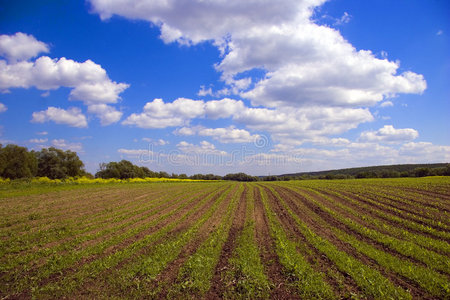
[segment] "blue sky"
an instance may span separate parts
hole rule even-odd
[[[156,171],[193,174],[197,172],[223,174],[242,171],[255,175],[262,175],[382,164],[450,162],[450,86],[447,81],[450,76],[450,4],[447,0],[395,1],[291,0],[273,1],[136,1],[129,0],[49,1],[0,1],[0,144],[15,143],[33,149],[52,146],[76,151],[85,163],[88,171],[95,173],[99,163],[127,159]]]

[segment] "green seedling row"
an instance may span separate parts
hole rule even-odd
[[[378,299],[411,299],[411,295],[406,291],[400,287],[395,286],[385,277],[378,271],[366,265],[357,259],[343,251],[339,250],[334,244],[314,233],[288,206],[285,202],[274,189],[269,187],[271,191],[281,203],[283,207],[287,210],[289,214],[296,222],[300,231],[304,236],[308,242],[314,246],[318,250],[329,258],[337,267],[340,271],[350,275],[365,294],[366,296]]]

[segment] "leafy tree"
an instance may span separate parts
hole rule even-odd
[[[104,163],[100,164],[100,170],[96,173],[95,177],[100,178],[114,178],[123,179],[134,178],[157,177],[161,177],[161,173],[157,173],[152,171],[146,167],[140,167],[133,164],[127,160],[122,160],[119,162],[114,162]],[[170,176],[166,173],[167,174],[166,179]]]
[[[13,179],[24,178],[29,178],[35,176],[37,171],[37,166],[38,166],[36,158],[33,153],[28,151],[27,148],[18,146],[16,145],[10,144],[4,147],[0,146],[0,177]]]
[[[233,174],[228,174],[223,177],[224,180],[244,181],[258,181],[258,178],[244,173],[237,173]]]
[[[35,153],[38,163],[38,169],[37,176],[43,177],[45,176],[52,179],[63,179],[69,177],[82,176],[87,174],[84,170],[84,164],[78,157],[77,153],[69,150],[65,151],[52,147],[48,148],[45,148]]]

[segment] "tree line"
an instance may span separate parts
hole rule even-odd
[[[123,160],[117,162],[101,163],[98,170],[94,176],[86,171],[84,164],[75,152],[68,150],[65,151],[54,147],[44,148],[39,151],[31,150],[30,152],[27,148],[12,144],[4,146],[0,143],[0,178],[16,179],[38,177],[47,177],[51,179],[65,179],[71,177],[78,177],[101,178],[108,179],[113,178],[120,179],[143,178],[169,178],[186,179],[209,180],[222,180],[222,177],[214,174],[197,174],[190,176],[183,174],[168,173],[164,171],[157,172],[153,171],[146,167],[135,165],[129,161]]]
[[[15,179],[37,177],[47,177],[51,179],[63,179],[68,177],[87,176],[92,176],[84,170],[84,164],[79,158],[76,152],[68,150],[66,151],[52,147],[43,149],[39,151],[32,150],[30,151],[25,147],[9,144],[4,147],[0,143],[0,177],[4,178]]]
[[[381,166],[316,172],[305,174],[292,174],[288,175],[259,177],[249,175],[245,173],[233,173],[222,176],[211,174],[197,174],[190,176],[183,174],[168,173],[163,171],[155,172],[146,167],[138,166],[127,160],[122,160],[118,162],[101,163],[94,177],[108,179],[113,178],[120,179],[143,178],[167,178],[209,180],[256,181],[266,181],[314,179],[339,179],[362,178],[384,178],[438,176],[450,176],[450,164],[418,165],[410,165],[409,169],[405,169],[408,165]],[[65,151],[54,147],[44,148],[39,151],[31,150],[17,145],[9,144],[4,147],[0,143],[0,178],[15,179],[37,177],[47,177],[51,179],[64,179],[70,177],[85,177],[93,178],[93,175],[85,171],[84,164],[75,152],[69,150]],[[417,167],[411,170],[411,166]]]

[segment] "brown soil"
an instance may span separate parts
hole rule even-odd
[[[193,255],[198,248],[208,237],[212,232],[216,230],[218,225],[222,220],[224,215],[223,212],[226,211],[229,204],[232,198],[236,193],[239,185],[235,185],[232,191],[228,195],[226,199],[221,203],[213,215],[203,224],[194,238],[182,250],[179,256],[162,271],[151,285],[152,289],[160,288],[161,291],[158,296],[159,299],[167,299],[167,291],[177,283],[177,278],[179,271],[182,266],[191,255]]]
[[[242,230],[244,226],[245,222],[246,214],[246,195],[248,188],[248,184],[244,182],[244,191],[241,193],[238,205],[234,215],[233,221],[229,232],[228,237],[224,245],[218,262],[215,269],[215,272],[211,281],[211,287],[207,294],[205,295],[204,299],[216,299],[221,298],[226,289],[223,281],[225,272],[230,268],[229,261],[233,253],[233,251],[236,245],[236,240],[239,234]]]
[[[424,264],[402,255],[378,243],[351,230],[327,213],[311,203],[305,198],[293,190],[281,188],[287,194],[282,194],[281,190],[277,190],[293,211],[297,215],[317,234],[325,238],[336,246],[340,250],[356,258],[365,264],[380,271],[386,277],[390,279],[393,283],[401,286],[410,291],[413,297],[418,297],[422,299],[432,297],[425,292],[414,282],[397,274],[385,269],[375,261],[361,254],[348,244],[343,242],[337,238],[331,230],[331,226],[338,228],[349,234],[357,237],[357,239],[365,242],[385,252],[395,256],[403,260],[411,260],[414,262],[425,266]],[[311,217],[305,217],[311,213],[307,210],[314,211],[324,222],[322,225]],[[317,200],[321,197],[304,190],[305,193]],[[329,224],[329,227],[324,224]],[[300,203],[303,205],[298,205]]]
[[[40,285],[43,286],[53,281],[58,281],[67,276],[74,273],[84,265],[96,260],[114,253],[143,238],[147,235],[151,234],[155,232],[180,218],[183,214],[192,209],[192,206],[188,205],[170,217],[132,237],[118,244],[112,246],[104,250],[101,255],[96,255],[84,258],[76,264],[56,275],[43,280]],[[200,201],[212,194],[216,194],[211,199],[198,210],[197,214],[203,214],[219,196],[223,189],[215,190],[206,194],[193,201]],[[190,216],[169,233],[168,232],[168,237],[176,232],[182,230],[183,227],[186,227],[195,220],[193,215]],[[116,268],[119,268],[133,258],[130,258],[120,263]],[[152,219],[156,218],[164,214],[162,210]],[[151,247],[149,248],[145,248],[140,251],[149,251]],[[169,211],[165,211],[166,214]]]
[[[377,214],[371,209],[362,207],[350,202],[347,200],[326,191],[320,190],[316,190],[319,192],[336,201],[357,211],[362,215],[367,215],[375,219],[381,220],[384,223],[397,227],[402,228],[412,233],[426,236],[437,239],[442,239],[441,237],[437,237],[433,234],[413,229],[403,224],[399,223]],[[388,235],[393,235],[387,230],[381,230],[375,227],[356,217],[327,201],[318,197],[312,193],[308,193],[323,204],[333,208],[333,210],[339,211],[339,213],[344,215],[360,223],[366,224],[365,226],[384,233]],[[434,228],[435,227],[423,222],[419,222],[416,220],[404,217],[405,215],[392,211],[387,211],[382,208],[376,208],[379,210],[392,215]],[[371,205],[370,203],[359,197],[355,195],[341,193],[344,195],[366,204]],[[441,231],[447,231],[440,228],[435,228]],[[307,193],[309,191],[303,191]]]
[[[285,274],[284,270],[275,251],[275,247],[273,239],[271,237],[267,217],[263,205],[259,188],[255,188],[253,193],[255,201],[255,208],[254,212],[255,216],[255,220],[256,240],[259,246],[262,261],[265,266],[265,270],[269,280],[273,285],[270,296],[271,299],[299,299],[294,290]]]
[[[266,189],[271,205],[287,232],[291,234],[293,238],[300,241],[304,248],[305,249],[301,253],[308,261],[313,268],[327,275],[326,280],[331,285],[338,296],[336,297],[345,298],[352,294],[361,294],[352,278],[343,273],[338,270],[334,263],[310,244],[299,230],[296,222],[281,204],[280,202],[270,190]],[[289,190],[280,189],[276,187],[276,191],[288,205],[294,213],[299,216],[302,221],[312,226],[317,235],[319,230],[322,237],[332,238],[334,242],[339,243],[339,247],[346,248],[346,245],[336,238],[329,227],[323,227],[316,223],[309,213],[305,210],[299,209],[299,207],[293,203],[297,200],[290,195],[289,194]],[[338,282],[336,276],[330,276],[331,273],[340,274],[339,277],[343,278],[343,282]]]
[[[155,280],[149,281],[141,281],[146,290],[151,291],[157,291],[158,296],[155,296],[160,299],[166,299],[169,288],[175,284],[180,267],[184,264],[188,257],[195,253],[195,252],[204,240],[206,240],[210,233],[214,231],[221,220],[223,216],[223,211],[225,211],[233,195],[236,193],[238,185],[235,186],[235,187],[219,205],[219,206],[212,216],[202,225],[196,235],[182,250],[179,256],[174,261],[170,262],[166,268],[157,276]],[[100,294],[101,295],[108,295],[112,297],[122,295],[113,294],[114,290],[109,292],[107,283],[103,283],[104,289],[99,291],[99,288],[96,281],[83,285],[84,295]],[[198,213],[198,216],[193,216],[190,218],[193,222],[205,212],[202,208],[202,211]],[[170,234],[181,231],[181,227],[179,227]],[[181,226],[185,228],[189,226],[183,223]],[[218,197],[214,197],[211,202],[212,203]],[[146,249],[147,251],[151,249]]]
[[[375,195],[375,193],[369,192],[364,195],[369,199],[378,202],[395,209],[418,216],[423,218],[430,219],[430,214],[438,218],[448,222],[442,210],[433,209],[431,210],[421,205],[417,205],[409,204],[391,199],[385,196]],[[397,213],[390,209],[382,207],[379,205],[372,203],[353,193],[350,192],[338,191],[343,195],[353,198],[357,200],[365,203],[371,206],[375,206],[379,209],[391,213]],[[400,214],[404,218],[411,218],[404,214]],[[319,189],[323,192],[328,193],[322,189]]]

